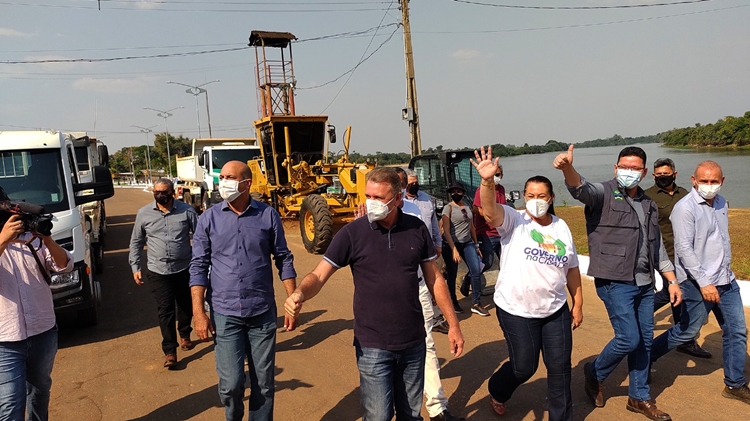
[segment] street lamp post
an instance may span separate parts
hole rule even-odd
[[[169,173],[169,177],[172,178],[171,167],[171,158],[169,144],[169,135],[167,122],[167,118],[172,116],[171,111],[183,108],[185,107],[181,106],[165,111],[147,107],[144,107],[144,109],[149,110],[156,111],[158,116],[164,118],[165,124],[166,139],[166,143],[168,163]]]
[[[147,128],[135,125],[130,126],[132,127],[139,128],[140,132],[144,133],[146,137],[147,157],[147,163],[149,179],[149,185],[151,185],[152,179],[152,171],[150,157],[149,137],[149,133],[153,132],[152,128],[157,127],[156,125]]]
[[[212,138],[212,133],[210,115],[209,103],[208,94],[207,90],[202,87],[215,82],[220,82],[220,80],[215,80],[199,85],[190,85],[172,81],[168,81],[167,84],[174,84],[184,86],[189,88],[184,92],[191,94],[195,96],[196,104],[196,111],[198,124],[199,138],[202,137],[201,131],[199,111],[198,102],[198,96],[201,94],[205,94],[206,101],[207,115],[209,133],[209,137]]]

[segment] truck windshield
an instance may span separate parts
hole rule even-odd
[[[212,149],[212,166],[215,172],[219,172],[223,166],[225,164],[229,161],[236,160],[243,162],[246,162],[260,155],[260,148],[253,148],[251,149]]]
[[[63,173],[60,151],[49,149],[37,149],[24,151],[0,151],[0,185],[12,201],[23,201],[43,206],[47,212],[52,213],[69,209],[65,179]]]

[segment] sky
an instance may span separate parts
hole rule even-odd
[[[341,136],[347,126],[352,126],[352,150],[362,153],[409,152],[409,125],[400,116],[406,102],[403,34],[398,0],[170,0],[160,1],[114,0],[95,0],[0,0],[0,130],[56,129],[66,131],[85,131],[107,143],[111,152],[154,140],[135,126],[188,137],[209,137],[205,95],[193,96],[171,81],[193,86],[207,83],[213,137],[254,137],[253,121],[258,118],[254,48],[246,46],[251,30],[288,31],[299,39],[293,44],[297,114],[327,115]],[[680,127],[712,123],[728,115],[741,116],[750,108],[750,0],[411,0],[410,11],[422,147],[477,147],[483,144],[543,144],[550,140],[577,142],[605,137],[649,135]],[[166,121],[144,107],[174,111]]]

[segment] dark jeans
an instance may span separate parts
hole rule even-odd
[[[242,421],[244,414],[243,402],[245,386],[245,359],[247,358],[250,383],[249,412],[249,419],[253,421],[272,421],[273,417],[275,390],[274,383],[276,329],[276,306],[274,305],[271,309],[257,316],[244,318],[213,313],[216,325],[215,348],[216,367],[219,380],[218,388],[220,398],[225,407],[225,416],[227,421]]]
[[[720,303],[712,303],[704,301],[698,284],[693,281],[685,281],[680,284],[683,294],[683,300],[685,304],[681,323],[677,324],[654,339],[652,361],[657,359],[681,344],[687,343],[698,334],[709,313],[712,309],[722,330],[722,337],[725,384],[731,387],[738,387],[747,383],[744,373],[747,345],[747,329],[744,313],[744,309],[737,281],[733,280],[730,284],[717,286],[720,298]]]
[[[538,319],[519,317],[497,308],[497,316],[508,346],[509,358],[490,378],[488,386],[491,397],[503,403],[509,400],[516,388],[531,378],[538,368],[540,350],[547,370],[547,398],[550,421],[568,420],[572,417],[571,372],[572,334],[570,313],[567,304],[549,317]]]
[[[177,325],[177,329],[180,337],[189,338],[191,333],[192,303],[189,285],[189,273],[188,269],[172,274],[162,275],[147,270],[147,282],[156,301],[159,321],[162,337],[162,349],[165,354],[175,353],[178,346],[178,341],[175,328],[175,321]]]
[[[472,304],[481,304],[481,281],[479,268],[480,266],[480,260],[475,245],[471,242],[465,243],[454,243],[461,257],[469,270],[469,275],[471,282],[472,293],[471,296]],[[451,293],[451,298],[456,302],[455,290],[457,273],[459,264],[454,261],[452,249],[444,242],[443,253],[443,257],[445,261],[447,276],[446,280]]]
[[[396,419],[400,421],[423,421],[420,414],[424,387],[424,376],[426,352],[426,346],[425,341],[404,350],[392,351],[374,348],[361,347],[359,343],[355,338],[355,348],[358,368],[360,373],[361,402],[364,409],[363,421],[390,421],[393,417],[395,408]]]
[[[627,357],[629,376],[628,396],[636,400],[643,401],[651,399],[649,386],[647,382],[650,355],[653,338],[654,318],[653,290],[651,285],[638,286],[620,282],[602,280],[597,278],[595,281],[597,294],[604,303],[615,335],[591,364],[592,372],[599,382],[603,382],[614,370],[623,358]]]
[[[58,330],[56,326],[47,331],[20,341],[10,342],[0,342],[0,420],[19,421],[25,420],[23,412],[27,412],[28,420],[39,421],[46,421],[48,417],[48,410],[52,381],[51,377],[55,356],[58,349]]]
[[[479,238],[480,249],[482,253],[482,263],[484,263],[484,267],[483,272],[487,271],[494,263],[495,257],[500,258],[501,248],[501,238],[498,236],[489,236],[486,234],[482,234]]]

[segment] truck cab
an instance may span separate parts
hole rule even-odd
[[[42,206],[53,218],[52,238],[72,254],[74,261],[74,270],[66,273],[53,273],[51,277],[51,288],[56,312],[77,312],[79,325],[91,326],[97,324],[97,308],[101,299],[101,287],[92,275],[91,240],[92,226],[80,206],[93,201],[103,200],[114,195],[111,176],[107,167],[95,166],[91,168],[91,181],[83,182],[80,177],[74,144],[75,135],[54,131],[20,131],[16,132],[2,131],[0,135],[0,184],[12,201],[23,201]]]
[[[420,189],[434,198],[434,205],[437,212],[441,214],[443,207],[451,201],[447,190],[448,186],[455,182],[460,182],[466,190],[465,200],[470,207],[473,202],[474,195],[482,180],[470,161],[474,156],[474,150],[462,150],[460,151],[442,151],[438,153],[426,154],[415,156],[410,160],[408,167],[416,172],[420,185]],[[506,201],[509,206],[514,207],[515,201],[520,199],[520,191],[506,192]]]
[[[261,154],[260,147],[256,145],[255,139],[249,138],[217,138],[213,139],[193,139],[191,156],[177,158],[177,176],[179,180],[175,187],[177,197],[194,207],[198,212],[204,211],[214,204],[222,201],[218,189],[219,175],[222,167],[228,162],[234,160],[245,162],[255,159]]]

